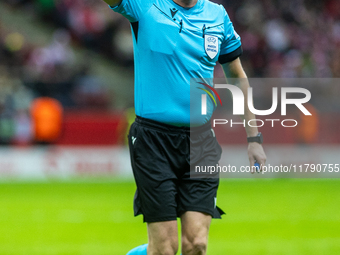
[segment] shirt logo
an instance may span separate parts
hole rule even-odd
[[[209,43],[216,43],[216,38],[214,37],[210,37],[207,39]]]
[[[174,17],[178,11],[176,8],[171,8],[173,9],[170,8],[171,14],[173,19]]]
[[[206,54],[211,58],[209,59],[214,59],[217,55],[219,51],[218,37],[210,35],[205,35],[205,48]]]
[[[131,137],[132,141],[133,146],[136,140],[138,138],[133,136]]]

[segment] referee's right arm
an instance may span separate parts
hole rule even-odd
[[[119,4],[122,0],[104,0],[107,4],[111,6],[115,6]]]

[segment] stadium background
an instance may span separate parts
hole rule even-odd
[[[0,254],[125,254],[130,248],[146,242],[146,231],[141,219],[132,217],[132,199],[135,187],[132,178],[125,138],[128,127],[133,119],[133,51],[129,24],[124,18],[113,14],[101,0],[1,0],[0,5],[0,243]],[[339,181],[335,179],[254,179],[228,179],[221,182],[218,203],[228,212],[223,220],[214,222],[211,228],[209,254],[340,254],[340,223],[339,212],[340,192]],[[242,40],[244,52],[242,62],[249,77],[266,78],[340,78],[340,2],[336,0],[281,1],[264,0],[260,1],[217,1],[225,6]],[[310,86],[314,119],[302,120],[302,128],[288,131],[266,128],[260,129],[265,135],[265,149],[272,164],[307,163],[339,163],[340,85],[329,86]],[[219,138],[224,148],[224,160],[242,164],[247,161],[245,135],[243,129],[236,129]],[[255,101],[266,103],[270,97],[265,89],[255,95]],[[223,77],[221,68],[217,66],[216,77]]]

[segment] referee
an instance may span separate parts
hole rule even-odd
[[[213,72],[217,61],[221,64],[228,77],[243,78],[239,86],[246,97],[249,85],[239,57],[242,53],[241,41],[223,7],[208,0],[104,0],[112,10],[123,15],[131,22],[134,47],[135,71],[135,108],[137,117],[129,131],[129,144],[132,166],[137,188],[134,200],[134,215],[142,214],[148,230],[148,245],[142,245],[132,250],[127,254],[176,255],[178,250],[178,239],[177,218],[181,218],[181,250],[183,255],[195,255],[206,254],[209,228],[212,218],[220,218],[224,212],[216,206],[216,196],[219,182],[219,178],[190,178],[190,166],[194,161],[200,165],[217,165],[221,155],[221,149],[211,129],[210,120],[213,109],[204,116],[199,116],[197,126],[190,129],[190,80],[196,78],[213,78]],[[256,127],[247,126],[246,130],[249,144],[248,153],[251,166],[256,162],[265,165],[266,157],[261,144],[262,140]],[[247,121],[256,117],[246,108],[244,119]],[[190,152],[190,146],[196,148]]]

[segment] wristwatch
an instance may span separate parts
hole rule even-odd
[[[248,137],[247,139],[248,143],[255,142],[260,143],[258,144],[262,144],[263,142],[263,137],[261,132],[259,132],[257,136],[253,137]]]

